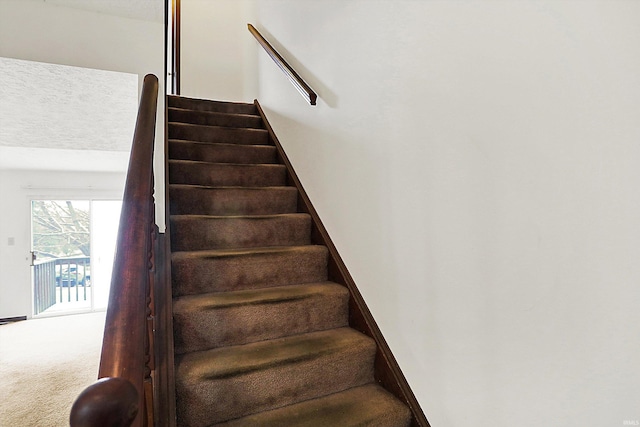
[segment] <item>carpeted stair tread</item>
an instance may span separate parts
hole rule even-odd
[[[315,332],[236,346],[230,346],[185,354],[177,359],[177,374],[181,382],[220,379],[225,379],[292,363],[317,359],[326,354],[340,351],[346,348],[366,349],[372,357],[375,352],[375,344],[372,339],[348,327]]]
[[[280,286],[268,288],[192,295],[175,298],[173,304],[176,354],[226,346],[236,345],[310,332],[347,326],[349,292],[345,287],[331,282],[323,282],[300,285]]]
[[[214,126],[237,127],[242,127],[260,129],[264,128],[261,117],[260,116],[245,114],[237,114],[199,111],[173,107],[168,107],[168,118],[170,122],[178,122]]]
[[[275,146],[265,145],[245,145],[218,143],[197,142],[175,139],[169,139],[168,143],[169,159],[179,159],[210,162],[217,163],[252,163],[261,164],[276,163],[277,159],[277,150]]]
[[[411,414],[408,408],[391,394],[376,384],[368,384],[363,386],[353,388],[326,396],[233,420],[228,422],[215,424],[215,427],[239,427],[250,426],[273,427],[328,427],[332,426],[347,427],[408,427],[411,422]]]
[[[216,112],[242,114],[258,115],[257,107],[251,103],[245,103],[229,102],[208,100],[176,96],[168,96],[168,106],[199,111]]]
[[[172,250],[177,251],[188,251],[210,249],[305,245],[310,244],[311,217],[304,213],[293,213],[289,214],[230,216],[182,215],[174,215],[170,217],[171,225],[170,230],[171,234]]]
[[[171,184],[169,188],[170,196],[170,214],[179,214],[222,215],[263,215],[289,213],[296,213],[298,193],[296,187],[219,187],[177,184]]]
[[[195,427],[206,426],[263,411],[277,408],[364,385],[373,381],[373,363],[376,347],[372,339],[350,328],[339,328],[326,331],[314,332],[282,338],[185,354],[176,358],[176,385],[178,418],[180,426]]]
[[[328,252],[326,246],[312,245],[303,246],[269,247],[242,249],[227,249],[178,252],[172,252],[172,276],[174,296],[190,295],[200,293],[219,292],[246,289],[251,289],[326,281]]]
[[[168,122],[168,132],[169,138],[201,142],[242,144],[253,145],[265,145],[269,144],[269,135],[267,130],[263,129],[241,128],[235,128],[220,126],[208,126],[184,123]]]
[[[277,164],[251,164],[219,163],[185,160],[168,160],[170,182],[174,184],[193,184],[211,186],[245,186],[249,187],[268,186],[284,186],[286,182],[286,166]]]

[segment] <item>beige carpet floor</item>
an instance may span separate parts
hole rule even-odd
[[[69,411],[76,396],[87,386],[94,382],[97,375],[105,316],[104,312],[29,320],[0,326],[0,427],[55,427],[68,426]]]

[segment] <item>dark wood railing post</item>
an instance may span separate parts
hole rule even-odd
[[[158,78],[148,74],[144,79],[125,187],[109,298],[98,378],[108,378],[89,387],[80,395],[74,404],[70,417],[71,426],[103,426],[122,427],[153,426],[153,385],[152,381],[153,359],[153,308],[154,304],[150,280],[155,248],[154,242],[153,159],[158,89]],[[97,422],[105,416],[110,422]]]
[[[121,378],[103,378],[87,388],[79,395],[72,407],[70,418],[70,425],[74,427],[99,427],[130,426],[139,412],[137,389],[128,381]]]
[[[154,413],[154,383],[151,372],[155,371],[155,351],[156,347],[154,334],[156,313],[155,306],[156,299],[155,298],[156,252],[157,244],[158,228],[155,222],[155,210],[152,195],[150,216],[152,220],[149,225],[148,258],[148,273],[146,295],[146,316],[145,371],[144,381],[145,397],[146,421],[149,426],[153,425]],[[151,188],[154,188],[153,174],[152,176]]]

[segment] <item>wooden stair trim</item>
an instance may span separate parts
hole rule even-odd
[[[171,249],[170,232],[171,228],[169,171],[169,95],[165,95],[164,120],[164,198],[165,232],[161,234],[160,244],[162,249],[158,257],[162,259],[158,271],[162,275],[157,281],[158,293],[162,300],[162,306],[158,310],[158,319],[165,332],[165,338],[160,344],[164,346],[158,350],[158,354],[164,352],[165,357],[160,364],[161,371],[166,377],[162,384],[164,392],[163,401],[156,401],[164,404],[164,408],[159,408],[163,413],[155,419],[159,422],[156,427],[177,427],[175,380],[175,363],[173,313],[172,278],[171,265]],[[178,81],[178,91],[179,95],[179,78]]]
[[[313,90],[287,62],[272,46],[252,24],[248,24],[248,29],[265,51],[286,76],[299,93],[303,96],[308,103],[313,106],[316,105],[317,99],[317,95]]]
[[[156,310],[155,329],[159,332],[156,336],[156,344],[155,361],[158,374],[156,378],[157,383],[154,398],[155,427],[176,427],[175,391],[174,337],[173,332],[173,303],[171,291],[171,266],[170,257],[169,220],[167,224],[166,232],[158,235],[156,263],[156,272],[157,278],[154,283],[156,299]]]
[[[287,167],[287,183],[298,188],[298,211],[308,213],[312,218],[312,228],[311,243],[326,246],[329,252],[328,269],[328,280],[335,282],[347,287],[350,291],[349,314],[349,326],[372,338],[377,344],[374,372],[376,381],[399,399],[407,404],[412,414],[411,426],[422,427],[431,427],[389,347],[347,268],[339,254],[310,199],[304,189],[265,114],[259,102],[255,99],[254,103],[263,120],[271,141],[276,147],[280,161]]]

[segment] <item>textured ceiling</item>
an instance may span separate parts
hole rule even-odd
[[[81,150],[114,151],[130,151],[137,110],[138,86],[138,76],[133,74],[89,69],[5,58],[0,58],[0,73],[3,77],[0,87],[0,146]]]
[[[126,172],[129,158],[129,152],[115,151],[72,150],[14,147],[0,146],[0,170],[38,170],[61,171],[106,172]]]
[[[164,0],[30,0],[28,1],[44,2],[55,5],[95,12],[111,15],[134,19],[157,22],[164,22]]]

